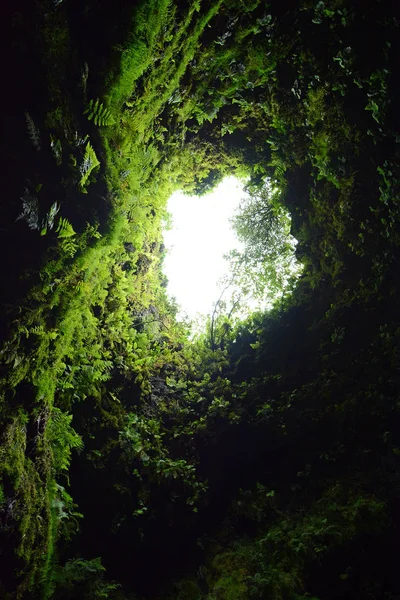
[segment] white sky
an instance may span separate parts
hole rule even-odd
[[[193,319],[197,313],[206,314],[211,312],[213,304],[221,294],[216,282],[227,272],[227,264],[222,255],[234,248],[239,248],[240,244],[230,226],[229,220],[244,194],[242,184],[233,177],[227,177],[210,193],[200,197],[191,197],[177,191],[168,201],[168,211],[172,216],[172,229],[164,232],[164,242],[168,251],[164,263],[164,271],[169,281],[167,290],[170,296],[175,297],[183,312]]]

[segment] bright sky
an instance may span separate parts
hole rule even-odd
[[[168,210],[172,216],[172,229],[164,232],[164,242],[168,250],[164,265],[164,271],[169,281],[168,290],[169,295],[175,297],[183,312],[193,319],[197,313],[207,314],[211,312],[214,303],[221,294],[216,282],[227,272],[227,264],[222,255],[234,248],[239,248],[240,244],[230,226],[229,220],[244,194],[242,184],[233,177],[227,177],[210,193],[200,197],[191,197],[179,192],[172,195],[168,202]]]

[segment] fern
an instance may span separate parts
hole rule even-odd
[[[56,161],[57,166],[60,166],[62,162],[62,145],[60,140],[51,134],[50,135],[50,146],[53,154]]]
[[[98,226],[97,224],[93,225],[89,223],[86,223],[86,227],[85,232],[86,239],[93,238],[97,239],[101,239],[102,237],[101,233],[98,230]]]
[[[81,73],[81,84],[85,101],[86,99],[87,88],[87,84],[89,73],[89,67],[86,61],[84,64]]]
[[[56,231],[58,235],[58,238],[69,238],[75,235],[76,233],[73,228],[71,224],[66,218],[60,217]]]
[[[60,207],[56,201],[51,207],[47,215],[47,224],[50,230],[51,229],[52,229],[54,225],[54,220],[60,208]]]
[[[30,229],[35,230],[39,229],[39,214],[38,199],[30,193],[26,187],[24,194],[21,198],[23,205],[23,209],[21,213],[15,221],[22,220],[22,219],[26,221]]]
[[[43,333],[45,333],[43,325],[39,325],[29,329],[29,334],[32,334],[40,336],[45,334]]]
[[[71,258],[75,255],[78,249],[78,245],[77,244],[73,239],[69,238],[66,238],[62,240],[61,247],[65,255],[66,255]]]
[[[269,166],[274,168],[275,174],[275,178],[278,180],[282,180],[284,177],[287,167],[286,163],[279,157],[275,154],[269,164]]]
[[[114,124],[115,120],[112,115],[109,109],[102,104],[99,99],[93,100],[92,98],[84,112],[87,116],[88,120],[93,120],[94,123],[99,126],[106,126]]]
[[[100,161],[98,159],[94,150],[89,140],[86,145],[85,153],[82,165],[80,167],[80,171],[81,175],[80,184],[81,189],[84,191],[89,178],[93,170],[100,165]]]
[[[85,281],[83,280],[79,280],[74,286],[74,288],[76,292],[80,292],[84,291],[85,287]]]
[[[27,128],[28,134],[34,147],[39,151],[41,149],[40,134],[39,130],[36,126],[32,118],[28,112],[25,112],[25,116],[27,124]]]
[[[77,131],[76,130],[73,139],[73,143],[74,143],[76,147],[82,146],[88,141],[89,137],[89,135],[84,135],[86,136],[82,137],[79,136]]]
[[[17,218],[16,221],[24,219],[26,221],[30,229],[35,230],[40,230],[40,235],[45,235],[48,229],[52,229],[54,225],[54,220],[60,208],[57,202],[53,203],[48,212],[43,219],[39,219],[39,203],[37,197],[32,195],[26,187],[24,194],[21,198],[23,205],[23,210]]]
[[[42,223],[41,228],[41,234],[42,236],[46,234],[48,229],[53,229],[54,225],[54,220],[60,208],[60,207],[56,201],[55,204],[54,202],[50,208],[50,209]]]
[[[71,450],[75,449],[79,451],[83,450],[84,445],[81,438],[71,426],[72,416],[53,406],[51,416],[47,423],[46,433],[47,439],[51,446],[54,460],[54,467],[57,472],[66,471],[70,465],[71,455]]]

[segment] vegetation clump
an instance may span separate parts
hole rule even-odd
[[[147,0],[111,3],[46,1],[24,4],[1,22],[10,50],[2,150],[6,187],[3,201],[0,330],[0,547],[5,566],[0,577],[0,596],[6,600],[34,599],[193,600],[333,600],[349,598],[399,600],[400,592],[395,560],[399,552],[399,409],[398,394],[399,320],[399,161],[396,108],[398,104],[398,20],[393,5],[386,1],[271,2]],[[230,270],[221,293],[200,332],[176,318],[178,307],[165,290],[163,230],[169,219],[165,205],[173,191],[204,194],[229,174],[245,180],[248,194],[232,221],[244,248],[229,255]]]

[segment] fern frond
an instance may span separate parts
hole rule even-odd
[[[59,238],[63,239],[64,238],[69,238],[75,235],[76,233],[73,228],[71,224],[66,218],[60,217],[59,220],[56,230],[58,237]]]
[[[80,292],[84,290],[86,286],[86,282],[84,280],[80,280],[75,284],[74,289],[78,292]]]
[[[102,237],[101,233],[98,230],[98,226],[99,225],[95,224],[86,223],[85,235],[87,239],[92,238],[90,237],[97,239],[101,239]]]
[[[84,96],[86,100],[87,84],[89,73],[89,67],[87,62],[84,62],[84,64],[81,73],[81,84]]]
[[[108,126],[114,124],[115,120],[110,111],[103,103],[102,104],[98,98],[94,101],[93,99],[89,102],[85,111],[84,112],[87,116],[88,120],[93,120],[94,123],[99,126]]]
[[[50,135],[50,146],[53,154],[56,161],[57,166],[60,166],[62,162],[62,145],[60,140],[51,134]]]
[[[275,174],[275,178],[279,180],[283,179],[286,171],[287,170],[287,166],[285,162],[278,156],[274,155],[270,163],[269,164],[270,167],[274,168]]]
[[[39,325],[29,329],[29,334],[42,335],[44,334],[44,329],[43,325]]]
[[[73,141],[76,147],[82,146],[83,145],[88,141],[89,137],[89,135],[84,135],[86,136],[82,137],[79,136],[77,131],[75,131]]]
[[[23,206],[23,210],[16,220],[24,219],[27,223],[30,229],[35,230],[39,229],[39,212],[38,199],[30,193],[26,187],[24,194],[21,198]]]
[[[54,221],[55,217],[59,211],[60,207],[58,203],[56,202],[54,203],[53,203],[47,215],[47,224],[50,230],[51,229],[52,229],[54,225]]]
[[[46,430],[46,438],[51,445],[53,454],[54,466],[57,472],[61,472],[67,470],[70,464],[71,456],[71,450],[76,449],[81,452],[84,447],[82,439],[71,426],[72,416],[53,406],[50,417],[48,420]]]
[[[56,202],[51,205],[49,212],[46,215],[42,222],[41,229],[41,234],[42,236],[46,234],[48,229],[53,229],[54,225],[54,220],[56,216],[60,209],[60,207],[57,202]]]
[[[29,113],[26,110],[25,115],[26,121],[28,134],[34,147],[39,151],[41,148],[40,133],[33,120]]]
[[[78,245],[77,244],[73,239],[69,238],[64,238],[66,239],[62,239],[61,246],[62,250],[66,256],[67,256],[71,258],[75,255],[78,249]]]
[[[100,165],[100,161],[98,159],[94,150],[89,141],[88,141],[86,146],[85,153],[82,165],[80,167],[80,171],[81,175],[80,184],[81,189],[84,190],[91,174],[94,169]]]

